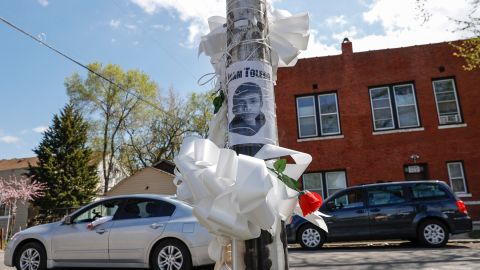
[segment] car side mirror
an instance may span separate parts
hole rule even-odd
[[[327,208],[327,210],[332,211],[334,211],[336,208],[335,202],[333,201],[329,201],[326,206]]]
[[[66,216],[64,219],[63,224],[67,225],[71,225],[72,224],[72,220],[71,216]]]

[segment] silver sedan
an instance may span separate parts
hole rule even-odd
[[[208,256],[207,251],[211,237],[206,229],[201,226],[192,214],[192,207],[171,197],[149,194],[112,197],[85,206],[58,222],[32,227],[14,235],[8,244],[4,257],[4,263],[8,266],[14,266],[19,270],[41,270],[57,267],[98,267],[121,268],[151,268],[157,270],[181,270],[190,269],[194,266],[209,264],[213,263]]]

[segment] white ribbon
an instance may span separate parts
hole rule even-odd
[[[204,227],[217,237],[210,245],[209,252],[213,260],[219,261],[224,239],[248,240],[258,237],[262,228],[275,234],[276,223],[290,218],[294,211],[298,206],[298,192],[287,187],[267,168],[273,166],[274,159],[285,156],[290,156],[297,164],[288,164],[284,173],[294,179],[298,180],[313,158],[308,154],[272,145],[266,145],[253,157],[242,155],[237,155],[233,150],[217,147],[211,140],[194,137],[188,137],[184,141],[175,160],[177,168],[175,182],[177,186],[177,195],[179,199],[190,202],[193,206],[193,213]],[[326,226],[319,215],[312,214],[306,217],[326,231]]]

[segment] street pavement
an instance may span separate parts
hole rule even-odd
[[[416,246],[408,242],[383,242],[355,244],[327,244],[321,251],[305,251],[298,248],[293,248],[289,249],[289,255],[290,269],[294,269],[311,270],[315,269],[330,270],[360,270],[393,269],[397,270],[440,269],[453,269],[457,270],[470,269],[480,269],[480,242],[472,243],[468,241],[450,242],[446,247],[438,249],[429,249]]]
[[[408,242],[384,242],[362,243],[338,243],[326,244],[321,250],[315,251],[307,251],[303,250],[297,245],[290,246],[289,251],[290,270],[311,270],[315,269],[328,270],[370,270],[385,269],[414,270],[447,269],[463,270],[472,269],[480,269],[480,241],[459,240],[457,241],[451,241],[446,247],[437,249],[429,249],[416,246]],[[3,252],[0,251],[0,270],[13,270],[14,268],[7,267],[3,265]],[[213,270],[212,266],[194,268],[196,270]]]

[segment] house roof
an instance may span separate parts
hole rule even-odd
[[[152,167],[161,170],[170,174],[174,175],[175,163],[171,162],[173,161],[166,160],[162,160],[152,165]]]
[[[34,165],[36,165],[38,161],[38,157],[26,157],[28,158],[4,159],[0,160],[0,171],[29,168],[29,164]]]
[[[106,196],[110,196],[107,194],[110,194],[119,188],[131,181],[137,179],[137,175],[142,172],[146,170],[152,170],[159,173],[167,175],[170,177],[175,177],[174,175],[164,170],[153,167],[146,167],[142,169],[127,177],[120,181],[117,185],[113,186],[110,190],[105,193]]]

